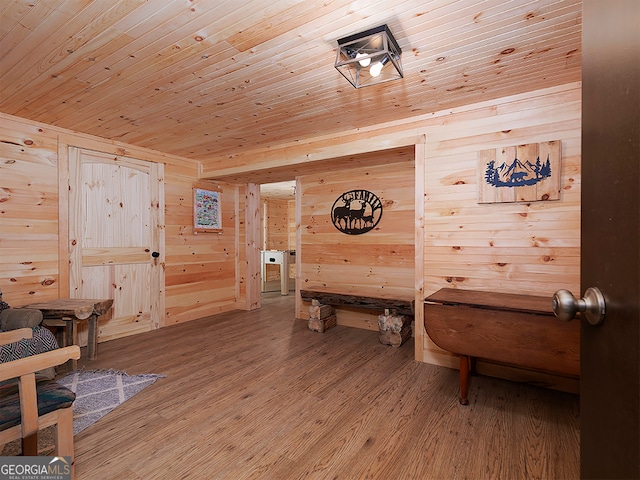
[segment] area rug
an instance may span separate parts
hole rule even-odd
[[[152,374],[134,375],[130,376],[125,372],[113,370],[105,371],[78,371],[68,375],[57,382],[75,392],[76,398],[73,408],[74,412],[74,436],[83,430],[139,392],[156,381],[161,375]]]
[[[160,378],[165,376],[154,374],[129,375],[125,372],[114,370],[104,370],[100,371],[76,371],[58,380],[58,382],[76,393],[76,399],[73,406],[74,416],[74,436],[80,432]],[[53,449],[54,434],[53,426],[39,433],[38,438],[39,452],[47,452]],[[5,445],[1,455],[18,455],[21,450],[20,442],[16,441]]]

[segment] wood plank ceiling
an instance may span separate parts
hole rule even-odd
[[[203,161],[213,158],[418,115],[480,101],[581,80],[581,2],[577,0],[113,0],[4,0],[0,5],[0,111],[30,119]],[[402,49],[405,79],[356,90],[333,67],[338,38],[387,23]]]

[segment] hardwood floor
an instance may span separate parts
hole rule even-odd
[[[375,332],[338,326],[322,334],[309,331],[305,322],[293,319],[293,294],[285,297],[276,293],[264,295],[260,311],[226,313],[99,345],[99,358],[91,363],[83,357],[79,368],[118,368],[131,374],[156,373],[167,375],[76,436],[76,479],[469,479],[579,479],[579,425],[578,396],[481,376],[472,378],[469,407],[458,404],[458,371],[414,361],[411,341],[398,349],[380,344]]]

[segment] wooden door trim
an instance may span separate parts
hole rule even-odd
[[[68,151],[69,182],[68,225],[68,244],[69,266],[68,297],[77,299],[80,282],[82,277],[81,271],[82,267],[81,248],[79,248],[77,240],[79,238],[78,223],[78,213],[81,207],[80,174],[80,159],[81,151],[78,147],[69,146]]]
[[[68,145],[61,143],[58,135],[57,151],[58,159],[58,294],[59,298],[69,297],[70,282],[69,243],[70,234],[69,227],[70,223],[69,212],[69,194],[70,190],[69,167],[69,150]]]
[[[414,181],[415,197],[414,213],[415,217],[415,263],[414,267],[415,295],[415,303],[416,307],[422,305],[424,298],[424,260],[425,240],[424,223],[425,201],[426,149],[426,136],[424,141],[415,145]],[[424,308],[416,308],[414,319],[414,357],[416,361],[423,361],[424,349],[424,340],[425,332],[423,327],[424,323]]]
[[[247,272],[247,286],[246,290],[247,306],[249,310],[260,308],[260,299],[261,295],[260,282],[260,208],[260,188],[259,184],[249,183],[247,187],[246,212],[245,210]]]
[[[156,273],[151,276],[151,290],[159,293],[152,297],[150,313],[152,320],[152,327],[156,329],[164,327],[166,319],[165,310],[165,239],[165,211],[164,164],[156,163],[154,168],[151,173],[150,196],[151,194],[151,207],[154,212],[151,216],[151,228],[153,232],[157,232],[152,236],[152,251],[156,252],[160,255],[153,259],[156,269]]]

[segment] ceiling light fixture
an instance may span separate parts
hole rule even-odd
[[[401,50],[397,42],[386,24],[338,40],[338,50],[334,67],[356,88],[377,84],[404,77],[401,62]]]

